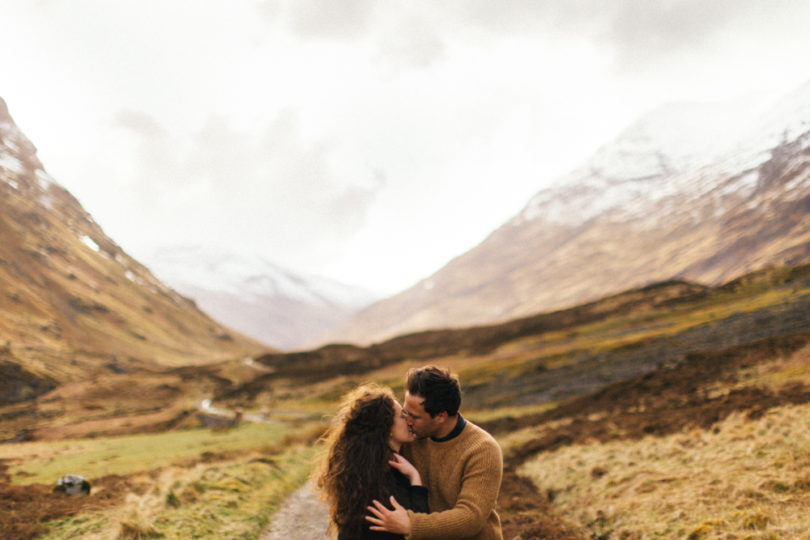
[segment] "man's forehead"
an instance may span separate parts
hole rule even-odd
[[[424,401],[423,397],[417,394],[411,394],[407,391],[405,395],[405,399],[404,408],[417,408],[417,410],[424,410],[423,405]]]

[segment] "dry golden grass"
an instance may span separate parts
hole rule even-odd
[[[768,387],[774,390],[787,383],[799,383],[810,384],[810,348],[806,348],[792,355],[782,358],[778,358],[766,363],[756,363],[749,367],[740,371],[738,377],[739,381],[733,388],[754,385],[754,384]]]
[[[180,464],[198,459],[205,451],[220,454],[232,452],[246,452],[265,449],[298,432],[308,432],[306,427],[293,428],[283,424],[245,424],[224,433],[217,433],[204,429],[182,430],[151,434],[57,441],[41,441],[22,443],[15,445],[0,445],[0,459],[6,460],[14,483],[21,484],[43,483],[52,486],[58,478],[68,473],[78,473],[90,479],[112,474],[126,475],[149,471],[166,466]]]
[[[597,538],[645,539],[650,538],[810,538],[810,416],[810,405],[775,408],[754,422],[739,414],[733,415],[710,431],[695,430],[658,438],[571,446],[540,455],[523,465],[520,472],[532,478],[539,488],[552,496],[555,504],[569,519],[589,528]]]

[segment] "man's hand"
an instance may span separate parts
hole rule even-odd
[[[393,533],[406,535],[410,534],[411,528],[410,518],[405,508],[400,505],[392,495],[389,500],[394,510],[390,510],[377,500],[373,501],[372,505],[368,506],[367,509],[372,515],[368,515],[364,518],[373,525],[369,529],[376,531],[385,531]]]

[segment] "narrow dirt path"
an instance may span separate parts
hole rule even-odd
[[[513,540],[544,538],[551,540],[584,540],[592,537],[588,532],[560,517],[545,497],[539,494],[536,487],[527,479],[517,476],[513,471],[507,470],[504,477],[498,511],[502,518],[504,539]],[[327,540],[328,513],[325,505],[320,501],[311,481],[291,495],[273,517],[271,523],[257,540]]]
[[[273,518],[269,527],[262,535],[259,540],[323,540],[327,538],[328,514],[326,507],[319,499],[312,483],[308,482],[288,498]]]

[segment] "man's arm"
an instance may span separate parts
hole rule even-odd
[[[427,514],[408,511],[410,530],[410,538],[414,540],[437,538],[449,540],[471,537],[478,533],[485,525],[496,503],[502,479],[503,461],[500,446],[491,438],[471,454],[464,468],[460,491],[454,507],[449,510]],[[392,519],[401,519],[400,514],[392,513]]]

